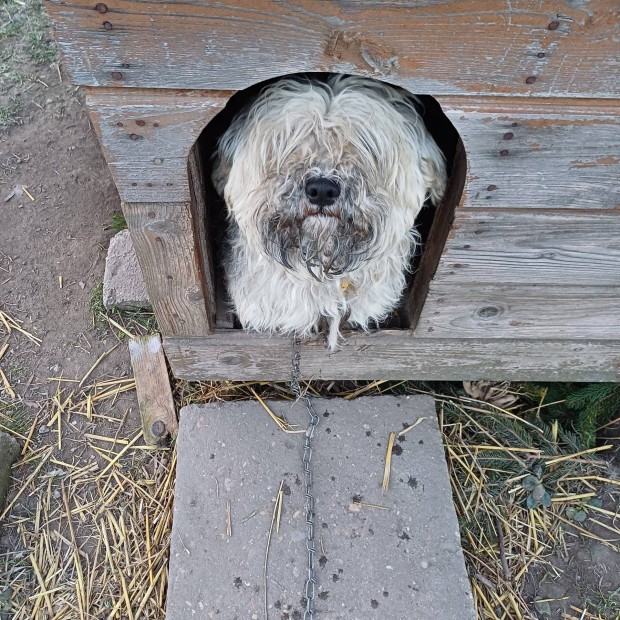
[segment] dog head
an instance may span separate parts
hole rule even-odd
[[[229,216],[246,242],[291,270],[320,279],[352,271],[362,263],[390,250],[403,235],[411,235],[416,216],[428,198],[436,204],[444,192],[446,177],[444,157],[426,129],[412,99],[397,89],[373,80],[355,77],[335,76],[325,82],[309,79],[283,79],[266,88],[248,108],[237,116],[219,141],[213,175],[214,185],[227,204]]]

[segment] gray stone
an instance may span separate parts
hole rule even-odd
[[[151,306],[143,277],[133,245],[129,231],[124,229],[111,239],[106,260],[103,289],[103,302],[106,309],[114,307],[126,310],[134,310],[149,309]]]
[[[21,451],[19,444],[16,439],[4,432],[0,432],[0,513],[3,509],[6,496],[10,482],[11,472],[11,468],[13,464],[17,459]]]
[[[318,399],[313,402],[320,419],[316,432],[312,463],[316,501],[316,620],[474,620],[475,614],[462,553],[445,458],[432,398],[425,397],[385,397],[364,398],[353,401]],[[177,475],[169,579],[167,619],[263,619],[265,587],[264,562],[275,499],[283,480],[283,500],[280,529],[272,532],[267,571],[267,606],[271,620],[303,618],[307,555],[302,463],[304,434],[283,434],[256,401],[183,407],[180,416]],[[401,430],[421,417],[426,419],[396,442],[389,491],[382,491],[385,454],[390,432]],[[303,403],[269,402],[272,411],[304,429],[307,415]],[[232,536],[227,535],[227,505],[230,501]]]

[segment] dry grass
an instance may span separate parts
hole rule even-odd
[[[122,434],[123,418],[114,416],[113,402],[123,392],[134,389],[133,380],[121,379],[94,383],[78,393],[59,387],[51,403],[47,419],[35,420],[26,437],[22,457],[15,469],[17,478],[21,472],[28,472],[5,510],[7,528],[19,537],[18,551],[3,556],[5,588],[9,588],[13,603],[11,619],[18,620],[50,619],[67,620],[94,618],[163,618],[167,580],[167,567],[174,484],[174,452],[156,451],[142,444],[140,431],[127,438]],[[81,446],[70,458],[64,457],[65,429],[78,416],[106,426],[106,434],[85,433],[77,443]],[[50,445],[36,446],[33,440],[35,429],[42,421],[56,436]],[[107,406],[104,415],[97,412]]]
[[[13,620],[164,619],[176,456],[173,450],[156,450],[142,444],[141,432],[126,428],[127,411],[120,395],[134,389],[133,379],[90,380],[103,356],[77,381],[54,379],[57,388],[45,411],[20,431],[12,431],[23,443],[22,457],[15,467],[16,486],[2,517],[16,549],[0,556],[0,612],[9,610]],[[552,553],[567,554],[572,537],[591,538],[620,551],[618,514],[605,506],[617,504],[619,483],[606,477],[606,464],[596,458],[605,447],[582,451],[575,437],[541,423],[536,411],[515,413],[474,399],[431,392],[439,404],[439,419],[445,442],[457,514],[462,526],[463,545],[479,619],[525,619],[536,618],[522,592],[527,572],[536,564],[555,570],[547,560]],[[186,383],[178,380],[173,388],[178,405],[221,400],[256,399],[264,405],[264,398],[292,398],[285,383]],[[350,399],[363,395],[418,392],[422,389],[414,383],[376,381],[371,383],[331,382],[305,384],[310,395],[338,396]],[[565,618],[602,619],[593,609],[577,609]],[[4,315],[2,320],[23,338],[29,337]],[[525,482],[527,477],[536,477],[539,494]],[[549,493],[550,507],[541,507],[542,492]],[[528,495],[537,498],[538,506],[528,510]],[[43,423],[49,432],[41,437],[39,430]],[[593,499],[612,499],[603,504]]]

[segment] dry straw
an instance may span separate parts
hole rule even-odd
[[[0,589],[11,593],[12,620],[164,620],[175,469],[175,451],[156,450],[144,445],[139,431],[124,428],[128,413],[120,395],[135,389],[132,378],[91,381],[103,354],[79,382],[60,381],[47,409],[21,432],[13,431],[25,444],[15,471],[16,483],[2,518],[15,549],[0,556]],[[472,399],[425,391],[437,399],[440,427],[444,438],[454,498],[476,608],[479,619],[534,619],[530,600],[523,594],[527,575],[534,565],[553,571],[549,558],[553,553],[565,554],[575,536],[586,537],[619,551],[620,532],[614,507],[620,488],[617,481],[607,477],[605,464],[597,459],[603,447],[584,451],[556,427],[542,426],[535,411],[521,415]],[[266,398],[292,398],[285,384],[255,383],[175,383],[176,404],[256,398],[283,431],[294,431],[270,410]],[[317,382],[304,386],[311,395],[338,396],[351,400],[360,395],[419,392],[413,383],[377,381],[370,383],[342,382]],[[528,494],[524,480],[535,471],[551,499],[549,507],[527,508]],[[0,312],[0,324],[35,342],[19,323]],[[599,619],[593,610],[573,608],[564,618]],[[282,498],[275,503],[272,527],[277,529]],[[228,511],[224,526],[232,535],[234,515]],[[389,450],[386,454],[384,485],[389,485]],[[87,425],[81,433],[70,423],[77,418]],[[34,430],[43,424],[50,432],[42,437]],[[576,511],[583,513],[583,519],[575,520]],[[415,432],[414,425],[399,432]]]

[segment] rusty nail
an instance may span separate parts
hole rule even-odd
[[[95,7],[95,8],[99,13],[103,14],[107,12],[108,10],[108,8],[106,4],[102,3],[97,3]]]
[[[493,191],[497,189],[497,186],[493,184],[492,184],[487,187],[487,191]]]
[[[122,73],[118,71],[114,71],[111,75],[112,79],[117,80],[122,80],[123,75],[122,74]]]
[[[514,133],[512,132],[507,132],[503,135],[503,139],[506,140],[510,140],[514,137]]]
[[[553,31],[558,29],[560,25],[560,22],[556,20],[554,20],[549,23],[548,28],[549,30]]]
[[[130,136],[131,139],[133,140],[137,140],[139,136],[137,134],[133,133]]]
[[[108,21],[104,21],[103,24],[103,28],[107,30],[112,30],[112,24]]]
[[[525,81],[527,85],[528,84],[532,84],[535,83],[536,79],[537,79],[536,76],[528,76]]]
[[[116,125],[118,127],[123,127],[123,123],[121,122],[117,122]]]
[[[154,422],[151,428],[151,430],[154,436],[158,437],[162,437],[166,432],[166,427],[164,423],[160,420],[159,420],[155,422]]]
[[[145,121],[140,119],[135,121],[136,125],[141,126],[141,127],[145,125]]]
[[[508,156],[509,154],[509,150],[507,149],[503,149],[500,151],[500,155],[503,156]]]
[[[539,52],[538,54],[537,52],[537,57],[540,58],[544,58],[546,54],[543,52]]]

